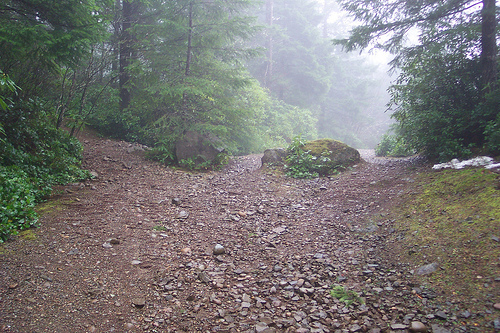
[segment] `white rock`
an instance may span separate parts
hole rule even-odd
[[[225,249],[221,244],[217,244],[214,246],[213,253],[215,255],[220,255],[225,253]]]

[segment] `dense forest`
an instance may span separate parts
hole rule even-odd
[[[145,144],[152,148],[150,155],[163,162],[175,161],[174,144],[187,130],[213,134],[221,140],[230,154],[239,155],[260,152],[269,147],[286,146],[297,134],[309,139],[328,136],[358,148],[373,148],[389,126],[388,113],[396,120],[391,136],[396,146],[442,160],[484,152],[498,154],[500,149],[500,124],[497,76],[497,14],[495,1],[381,1],[328,1],[268,0],[261,2],[250,0],[188,0],[172,1],[150,0],[61,0],[5,0],[0,5],[0,155],[1,235],[36,224],[36,218],[31,209],[35,202],[50,194],[51,185],[73,181],[90,176],[79,168],[81,146],[74,136],[84,127],[91,127],[104,135]],[[369,58],[371,53],[355,54],[344,51],[380,48],[394,55],[393,70],[398,76],[386,95],[387,77]],[[407,35],[418,36],[418,41],[408,41]],[[361,25],[351,30],[353,22]]]

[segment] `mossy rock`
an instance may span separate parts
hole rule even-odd
[[[303,146],[303,150],[309,152],[309,154],[318,158],[323,157],[328,157],[330,161],[325,163],[320,173],[324,175],[331,174],[337,171],[343,170],[360,162],[361,159],[358,151],[342,142],[331,139],[321,139],[308,142]]]
[[[283,162],[286,157],[286,150],[283,148],[277,148],[273,149],[266,149],[263,156],[261,160],[262,165],[269,164],[279,163],[283,163]]]

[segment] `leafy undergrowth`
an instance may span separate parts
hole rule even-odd
[[[397,231],[394,235],[401,258],[417,266],[437,262],[441,268],[429,275],[418,277],[418,283],[430,287],[448,301],[455,301],[478,311],[484,310],[485,305],[491,309],[491,303],[498,303],[500,299],[500,243],[498,239],[500,235],[500,175],[484,169],[468,169],[466,170],[450,170],[439,172],[423,172],[416,177],[414,191],[394,210]],[[486,315],[484,320],[492,320]]]

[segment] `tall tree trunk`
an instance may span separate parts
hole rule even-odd
[[[497,55],[496,32],[497,21],[496,20],[496,0],[483,0],[482,17],[482,31],[481,44],[482,48],[481,59],[481,74],[482,83],[485,94],[492,90],[492,89],[496,83],[497,75]]]
[[[192,45],[193,23],[193,1],[190,1],[189,5],[188,22],[188,34],[187,49],[186,62],[185,71],[185,75],[188,76],[190,72],[191,61],[192,57]]]
[[[266,42],[267,56],[266,73],[265,71],[264,83],[267,88],[271,87],[273,72],[273,41],[272,30],[273,22],[274,8],[274,4],[273,0],[266,0],[266,23],[268,26],[268,34]]]
[[[130,76],[127,70],[128,67],[132,58],[133,42],[130,30],[132,26],[133,14],[133,0],[123,0],[122,5],[122,24],[120,46],[119,77],[120,99],[120,111],[122,111],[129,106],[131,99],[131,95],[128,86],[130,80]]]
[[[113,30],[112,45],[113,59],[111,63],[112,71],[116,73],[119,72],[120,45],[121,36],[122,10],[121,4],[121,0],[115,0],[114,11],[115,14],[112,23]]]
[[[185,73],[186,77],[190,75],[191,66],[192,60],[192,46],[193,24],[193,14],[194,0],[189,1],[188,14],[188,25],[187,48],[186,56]],[[187,113],[188,105],[188,95],[184,90],[182,97],[182,107],[183,117],[186,117]]]

